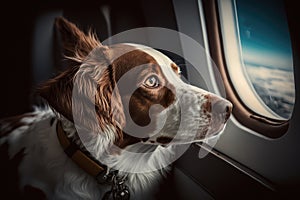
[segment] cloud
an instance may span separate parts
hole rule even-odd
[[[273,51],[260,50],[256,50],[258,49],[253,50],[249,48],[245,48],[247,49],[243,49],[243,60],[247,63],[251,63],[256,65],[260,65],[277,68],[288,70],[292,70],[293,69],[293,65],[292,56],[290,55],[285,55],[281,53],[271,52]]]

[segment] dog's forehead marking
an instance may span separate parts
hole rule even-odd
[[[172,63],[174,66],[174,62],[168,57],[162,53],[150,47],[138,44],[128,43],[125,44],[131,46],[132,46],[146,53],[152,57],[153,57],[160,67],[163,73],[168,80],[173,83],[180,82],[181,82],[181,80],[178,76],[173,70],[172,67]]]

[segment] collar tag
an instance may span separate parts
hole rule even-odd
[[[111,190],[105,193],[102,199],[103,200],[129,200],[130,198],[130,192],[128,186],[125,185],[125,183],[126,177],[121,178],[116,175],[113,178],[112,186]]]

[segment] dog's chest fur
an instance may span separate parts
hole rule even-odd
[[[19,181],[21,189],[27,185],[40,189],[44,192],[48,199],[101,199],[105,192],[109,191],[112,186],[106,185],[98,185],[95,178],[89,175],[76,165],[64,152],[58,140],[56,130],[56,124],[58,120],[56,116],[50,109],[38,110],[33,113],[22,118],[16,127],[10,127],[17,124],[6,124],[1,128],[12,131],[0,139],[1,145],[8,143],[8,150],[9,158],[12,158],[20,152],[24,147],[24,156],[18,167],[20,177]],[[160,180],[164,174],[164,169],[147,173],[125,173],[127,177],[126,185],[130,188],[131,194],[131,199],[153,199],[155,192],[157,192]],[[125,171],[130,167],[133,167],[132,163],[137,162],[132,160],[121,154],[109,158],[110,167],[116,167]],[[97,155],[101,156],[101,152],[110,141],[106,138],[99,136],[96,140],[89,145],[94,145],[94,150],[99,151]],[[150,159],[146,160],[139,158],[139,167],[151,166],[151,163],[163,158],[158,150],[157,156],[154,152]],[[65,128],[69,130],[73,129],[67,124]],[[128,146],[132,149],[140,147]]]

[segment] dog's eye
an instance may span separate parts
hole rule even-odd
[[[159,80],[157,76],[153,75],[149,77],[145,80],[144,85],[149,88],[157,88],[159,85]]]

